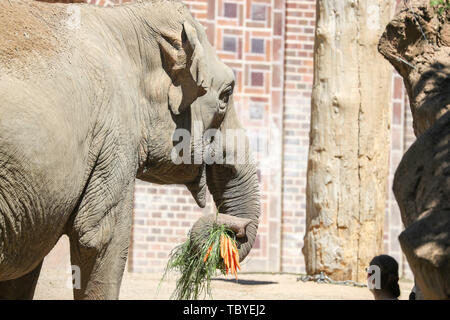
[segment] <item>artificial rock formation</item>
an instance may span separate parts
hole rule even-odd
[[[400,235],[399,239],[402,249],[406,256],[414,274],[416,282],[426,299],[450,299],[450,151],[450,112],[448,112],[433,124],[430,129],[423,133],[405,154],[396,172],[394,183],[394,192],[401,211],[403,223],[407,227]]]
[[[429,0],[414,1],[403,8],[389,24],[380,40],[379,49],[403,77],[410,101],[415,133],[418,139],[405,154],[395,174],[393,190],[400,209],[403,223],[406,228],[398,238],[415,277],[416,283],[422,292],[425,299],[450,299],[450,114],[450,11],[439,14],[429,4]]]
[[[390,109],[391,68],[377,52],[377,44],[384,27],[392,17],[394,5],[388,1],[366,0],[360,1],[318,0],[314,68],[314,82],[312,98],[310,141],[307,181],[306,231],[303,250],[308,275],[324,272],[335,280],[353,280],[364,282],[366,278],[365,269],[373,257],[382,251],[382,242],[388,168]]]
[[[439,15],[429,4],[429,0],[419,0],[417,1],[409,1],[409,5],[404,7],[388,25],[379,42],[379,50],[401,75],[408,93],[413,119],[414,133],[418,136],[431,126],[435,121],[450,109],[450,95],[448,91],[450,87],[450,10]]]

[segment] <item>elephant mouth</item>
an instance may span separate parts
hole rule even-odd
[[[252,221],[251,219],[243,218],[226,214],[211,214],[205,215],[198,219],[194,224],[191,229],[190,236],[190,240],[195,244],[199,244],[203,243],[205,239],[209,236],[208,232],[212,229],[214,223],[225,226],[230,229],[234,232],[239,243],[246,239],[246,228]]]
[[[206,204],[206,192],[207,188],[206,177],[206,165],[202,164],[199,169],[199,173],[194,181],[186,184],[186,186],[191,193],[196,202],[199,207],[204,208]]]

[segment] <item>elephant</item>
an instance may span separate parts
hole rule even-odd
[[[247,136],[241,137],[236,145],[227,133],[243,129],[234,105],[233,94],[235,79],[233,71],[221,61],[208,41],[205,30],[191,15],[188,9],[178,0],[148,0],[102,8],[93,5],[34,2],[30,0],[13,0],[0,3],[0,299],[32,299],[44,257],[48,254],[62,235],[69,236],[71,264],[80,267],[80,288],[73,288],[74,299],[118,299],[129,246],[132,222],[134,186],[135,179],[158,184],[178,184],[186,186],[199,206],[204,208],[208,189],[222,216],[244,218],[245,230],[238,238],[239,256],[241,261],[247,256],[255,241],[260,213],[260,192],[256,166],[252,158]],[[199,161],[175,161],[182,155],[174,153],[177,131],[193,133],[199,127],[201,133],[216,130],[210,139],[190,137],[188,160],[201,156]],[[205,156],[215,152],[226,158],[234,156],[235,162],[205,161]],[[244,152],[239,152],[237,145],[243,145]]]

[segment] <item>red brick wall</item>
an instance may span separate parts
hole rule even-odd
[[[236,107],[241,120],[250,134],[252,146],[258,162],[262,196],[262,213],[257,240],[251,253],[243,265],[243,271],[305,272],[302,250],[305,225],[305,195],[310,113],[310,100],[313,77],[313,57],[315,14],[315,0],[185,0],[193,15],[206,27],[209,40],[216,49],[219,57],[235,71],[237,83],[235,94]],[[192,224],[203,214],[215,211],[210,197],[206,209],[199,209],[188,191],[181,186],[159,186],[137,181],[135,196],[135,211],[132,240],[129,259],[129,270],[136,272],[148,272],[159,271],[164,268],[170,250],[183,241]],[[410,113],[401,80],[397,75],[393,80],[393,98],[392,133],[390,165],[391,171],[389,189],[390,191],[393,173],[404,151],[414,139],[411,135]],[[398,208],[391,191],[386,206],[385,253],[394,255],[401,265],[401,270],[408,270],[407,265],[402,257],[397,238],[402,229]]]
[[[315,0],[286,0],[286,18],[285,61],[285,75],[283,117],[284,122],[283,157],[283,203],[282,264],[281,271],[290,272],[304,272],[304,261],[301,251],[305,229],[306,179],[307,162],[309,142],[309,131],[311,96],[313,80],[313,56],[315,21]]]
[[[398,238],[403,229],[403,225],[401,219],[400,211],[392,191],[392,187],[395,171],[403,155],[416,139],[412,127],[412,115],[409,106],[408,97],[402,79],[398,73],[394,71],[392,82],[392,106],[391,133],[389,167],[388,196],[386,206],[386,210],[384,232],[384,251],[392,256],[398,261],[399,265],[400,274],[408,278],[414,278],[404,255],[401,250]],[[403,0],[396,0],[397,4],[397,12],[403,5]]]
[[[398,261],[400,270],[406,276],[411,277],[411,272],[405,257],[402,253],[398,239],[399,235],[403,229],[403,225],[401,219],[400,211],[392,191],[392,187],[395,171],[404,153],[415,140],[414,133],[412,127],[412,116],[409,107],[408,99],[406,91],[404,87],[402,78],[394,71],[392,82],[392,110],[391,127],[390,168],[388,191],[388,195],[385,220],[384,241],[384,250],[391,255]]]

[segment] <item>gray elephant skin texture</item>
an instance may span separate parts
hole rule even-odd
[[[245,137],[245,152],[236,152],[235,144],[227,139],[227,132],[244,129],[238,120],[233,101],[234,73],[217,56],[207,39],[205,31],[180,1],[146,1],[105,8],[84,4],[43,3],[26,0],[13,0],[0,2],[0,40],[0,66],[0,299],[32,299],[43,260],[63,234],[69,235],[71,264],[80,268],[80,286],[74,288],[74,299],[117,299],[128,252],[132,221],[134,183],[136,178],[156,184],[182,184],[188,188],[199,206],[205,207],[207,189],[223,214],[251,220],[243,236],[238,239],[240,260],[246,257],[255,241],[260,211],[259,185],[255,166],[250,159],[250,148]],[[195,123],[204,130],[219,129],[216,139],[190,139],[190,156],[209,154],[214,150],[225,157],[232,155],[238,160],[235,164],[195,162],[175,164],[172,158],[175,132],[181,129],[191,132]],[[220,148],[212,147],[221,141]]]

